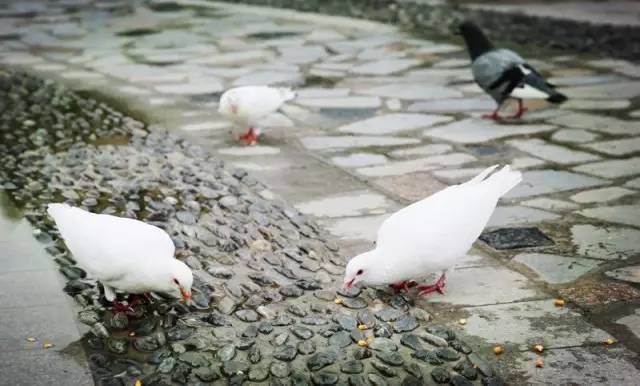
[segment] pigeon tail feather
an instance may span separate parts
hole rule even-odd
[[[486,179],[486,183],[491,185],[498,192],[499,196],[503,196],[505,194],[522,181],[522,176],[521,172],[517,171],[512,171],[508,164],[501,169],[497,172]]]
[[[568,97],[565,95],[561,93],[557,92],[555,92],[548,98],[546,100],[551,103],[555,104],[559,104],[563,103],[568,100]]]
[[[484,170],[479,174],[470,180],[461,185],[465,185],[469,186],[477,184],[483,181],[485,178],[487,176],[500,165],[496,164],[489,167]]]
[[[288,88],[279,88],[280,94],[282,95],[283,101],[288,101],[294,99],[296,96],[296,94],[292,89]]]

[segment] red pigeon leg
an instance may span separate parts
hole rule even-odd
[[[403,291],[408,292],[410,288],[414,287],[418,284],[415,281],[411,280],[391,284],[388,286],[398,291]]]
[[[247,145],[251,146],[252,145],[256,145],[257,143],[257,136],[253,127],[250,127],[246,133],[241,135],[239,138],[242,141]]]
[[[446,283],[446,273],[443,273],[436,283],[432,285],[426,285],[418,286],[419,294],[420,295],[424,295],[433,292],[437,292],[443,295],[444,295],[444,287]]]
[[[483,120],[484,119],[488,119],[496,121],[498,121],[502,119],[499,115],[498,113],[500,109],[501,106],[499,106],[490,114],[486,114],[482,115]]]
[[[131,305],[132,304],[126,304],[122,302],[118,302],[114,301],[113,303],[114,309],[116,313],[125,313],[123,314],[133,313],[134,311]]]
[[[518,108],[517,112],[510,118],[516,119],[520,119],[524,113],[528,110],[525,106],[524,108],[523,101],[519,99],[518,100]]]

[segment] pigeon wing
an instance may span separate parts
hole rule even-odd
[[[472,64],[472,71],[474,78],[478,85],[497,101],[500,102],[504,99],[505,89],[514,82],[520,75],[513,69],[519,64],[524,63],[524,60],[514,52],[506,49],[500,49],[491,51],[478,57]]]

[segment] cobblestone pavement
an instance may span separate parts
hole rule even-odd
[[[462,44],[417,40],[385,25],[349,19],[199,1],[132,5],[115,2],[72,3],[13,3],[0,9],[1,63],[62,81],[88,95],[100,94],[145,121],[163,125],[197,143],[233,165],[245,169],[269,189],[262,192],[264,198],[281,197],[317,220],[340,241],[342,258],[371,247],[378,224],[398,207],[466,178],[492,163],[510,163],[524,172],[524,182],[504,199],[467,262],[452,273],[445,295],[415,299],[413,314],[422,308],[468,343],[479,356],[485,358],[510,381],[553,384],[632,384],[638,375],[640,344],[640,206],[639,202],[640,146],[640,66],[608,58],[586,59],[570,53],[548,58],[528,57],[571,99],[559,109],[534,104],[523,122],[492,123],[479,119],[479,114],[491,110],[494,104],[473,84]],[[264,122],[265,134],[259,147],[237,146],[225,121],[215,114],[217,98],[226,87],[250,84],[285,84],[297,87],[299,97]],[[395,384],[387,369],[398,359],[384,354],[368,382]],[[443,381],[453,365],[424,378],[424,382]],[[275,377],[291,370],[278,365],[269,369]],[[316,267],[315,275],[341,273]],[[554,306],[555,298],[565,299],[567,307]],[[503,354],[493,355],[493,345],[503,346]],[[543,354],[532,351],[536,343],[545,346]],[[464,384],[465,378],[453,377],[453,384]],[[340,367],[330,369],[321,374],[336,374]],[[536,367],[536,359],[543,359],[544,367]],[[452,374],[465,372],[460,366]]]

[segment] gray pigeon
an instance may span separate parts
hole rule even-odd
[[[465,40],[472,63],[472,72],[476,83],[496,101],[498,105],[493,113],[482,117],[497,120],[502,118],[497,114],[505,100],[510,98],[518,100],[518,111],[512,118],[520,119],[526,109],[523,105],[523,99],[546,99],[549,103],[560,104],[567,100],[566,96],[556,91],[555,86],[547,82],[537,71],[515,52],[507,49],[496,49],[483,33],[476,24],[466,21],[459,26],[459,31]]]

